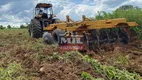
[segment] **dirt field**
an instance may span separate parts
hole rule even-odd
[[[98,52],[96,52],[90,51],[86,53],[70,52],[59,53],[58,50],[58,46],[56,45],[47,45],[43,43],[42,39],[34,39],[30,38],[26,29],[9,29],[5,30],[0,30],[0,80],[141,80],[140,74],[142,77],[142,41],[139,40],[135,41],[128,45],[121,45],[115,44],[111,45],[109,44],[101,47],[102,49]],[[111,75],[107,72],[111,67],[111,69],[112,72],[112,69],[116,68],[116,70],[119,69],[119,71],[114,71],[115,75]],[[130,75],[133,79],[128,79],[123,77],[125,71],[128,78]],[[84,59],[85,54],[92,58],[88,59]],[[92,59],[98,61],[96,62],[91,62]],[[118,73],[122,74],[118,76],[117,77]],[[121,79],[117,78],[120,77],[121,75]],[[109,66],[113,66],[113,68],[112,67]],[[96,70],[99,69],[99,71]],[[87,73],[89,74],[84,74]],[[132,73],[131,75],[129,74]]]

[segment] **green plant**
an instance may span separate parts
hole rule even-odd
[[[27,80],[25,79],[27,78],[22,76],[24,72],[24,71],[20,64],[19,64],[15,62],[14,63],[10,63],[7,68],[5,68],[1,67],[0,70],[0,80]]]
[[[120,55],[118,58],[118,63],[122,64],[123,65],[127,65],[129,60],[129,55],[125,56]]]
[[[41,50],[44,46],[44,45],[40,43],[36,43],[34,47],[34,50]]]
[[[52,54],[51,59],[55,60],[64,59],[57,53],[53,53],[53,56]]]
[[[84,56],[81,54],[77,52],[71,52],[64,55],[64,56],[68,58],[73,58],[73,57],[82,59],[83,60],[86,62],[91,64],[95,71],[96,72],[100,74],[106,78],[108,80],[141,80],[140,77],[141,76],[136,73],[131,73],[126,70],[121,70],[116,68],[112,66],[104,65],[101,64],[96,60],[89,57],[87,56],[89,55]],[[89,79],[94,80],[95,80],[93,77],[85,72],[82,72],[81,76],[85,79],[83,80],[91,80]],[[124,56],[127,58],[128,58],[128,56]],[[125,60],[124,61],[125,63]]]
[[[89,73],[85,72],[82,72],[81,76],[82,76],[84,80],[105,80],[101,78],[96,78],[92,77]]]
[[[136,27],[132,29],[137,33],[139,39],[142,39],[142,29],[138,27]]]
[[[94,68],[94,70],[101,74],[106,76],[108,79],[109,80],[141,80],[140,77],[141,76],[135,73],[129,73],[128,71],[124,70],[120,70],[112,66],[102,65],[94,59],[89,58],[88,56],[85,56],[83,57],[85,61],[91,64]]]

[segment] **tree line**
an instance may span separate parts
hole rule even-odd
[[[130,21],[134,21],[138,23],[141,28],[142,26],[142,8],[136,7],[138,6],[135,7],[131,5],[125,5],[120,7],[114,11],[110,13],[108,13],[104,11],[102,11],[98,12],[98,16],[97,14],[95,18],[96,20],[109,19],[121,18],[125,18],[128,20],[126,21],[132,22]]]
[[[2,25],[0,25],[0,29],[7,29],[5,28],[9,29],[14,28],[19,28],[17,27],[13,27],[10,25],[9,25],[5,27]],[[24,29],[28,28],[28,25],[30,24],[22,25],[24,24],[20,25],[19,29],[20,27],[20,29]]]

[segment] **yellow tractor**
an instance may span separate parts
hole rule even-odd
[[[29,26],[29,30],[28,28],[29,33],[32,38],[38,38],[43,37],[45,43],[46,42],[48,44],[60,43],[60,35],[64,34],[64,37],[66,37],[72,34],[75,35],[83,35],[82,41],[85,43],[89,44],[87,45],[93,45],[95,42],[97,45],[101,45],[105,43],[113,43],[117,41],[122,42],[120,43],[128,44],[131,38],[137,35],[136,34],[132,29],[131,31],[130,27],[136,27],[138,24],[135,22],[127,22],[125,18],[114,19],[100,20],[90,20],[83,15],[82,17],[82,21],[78,21],[76,22],[72,20],[69,16],[66,16],[66,21],[60,21],[59,19],[53,18],[56,16],[54,16],[52,8],[52,4],[42,3],[38,3],[35,8],[35,15],[34,19],[31,20],[31,24]]]

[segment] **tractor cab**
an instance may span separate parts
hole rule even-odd
[[[40,23],[40,25],[42,28],[50,26],[48,25],[51,24],[55,23],[55,19],[53,19],[55,16],[53,14],[52,4],[44,3],[38,3],[35,8],[35,13],[34,11],[35,16],[34,14],[34,19],[38,20]]]
[[[40,18],[45,19],[52,20],[53,16],[53,13],[52,4],[42,3],[38,3],[35,8],[35,16],[34,14],[35,18],[39,18],[38,19]]]

